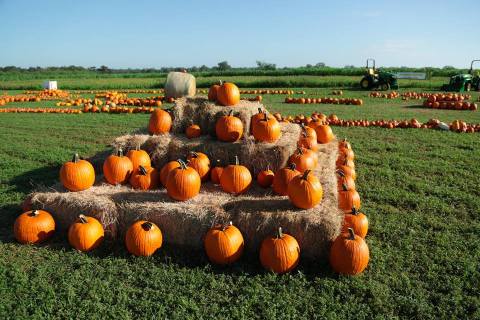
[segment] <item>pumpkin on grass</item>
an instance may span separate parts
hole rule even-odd
[[[255,139],[256,140],[262,142],[267,142],[271,143],[276,141],[281,135],[280,125],[276,119],[276,118],[264,112],[262,118],[252,122],[252,133]]]
[[[288,272],[294,269],[298,264],[300,256],[300,248],[296,239],[290,235],[283,233],[280,226],[276,235],[272,237],[268,237],[262,241],[260,252],[260,260],[263,267],[268,270],[280,274]]]
[[[368,220],[367,216],[363,213],[358,211],[354,206],[350,213],[345,213],[344,218],[344,222],[342,232],[347,232],[349,227],[354,230],[355,234],[363,238],[365,238],[368,232]]]
[[[244,246],[244,239],[239,229],[237,228],[231,222],[226,225],[217,225],[211,228],[207,233],[204,240],[204,245],[207,256],[212,263],[223,265],[230,264],[238,260],[242,254]]]
[[[338,192],[338,202],[339,208],[346,212],[346,213],[351,212],[351,209],[354,208],[359,209],[361,205],[360,197],[357,191],[353,189],[348,189],[348,186],[345,184],[342,185],[342,190]]]
[[[203,153],[199,152],[190,152],[188,156],[187,157],[187,161],[188,165],[196,170],[200,176],[201,180],[204,181],[208,180],[209,176],[210,166],[210,161],[208,157],[208,156]]]
[[[68,239],[71,246],[80,251],[90,251],[98,247],[102,242],[104,238],[104,230],[102,225],[97,219],[81,214],[75,222],[69,227],[68,234]]]
[[[116,155],[112,155],[108,156],[103,165],[103,171],[106,181],[112,185],[123,184],[127,182],[133,170],[133,165],[130,159],[123,155],[123,149],[119,148]]]
[[[266,188],[270,187],[272,185],[274,177],[274,173],[270,168],[268,164],[266,169],[259,172],[257,176],[257,182],[261,187]]]
[[[70,191],[81,191],[89,189],[94,184],[95,180],[95,172],[93,167],[91,163],[85,160],[80,159],[77,153],[75,153],[72,160],[63,164],[60,170],[60,180],[63,186]]]
[[[286,196],[288,193],[288,185],[292,179],[296,176],[302,174],[296,169],[296,165],[294,163],[290,163],[287,167],[280,169],[275,172],[273,181],[272,186],[275,193],[282,196]]]
[[[220,184],[222,189],[226,192],[234,194],[240,194],[246,192],[250,187],[252,181],[252,177],[250,172],[248,168],[244,166],[239,164],[238,156],[235,156],[235,165],[229,165],[223,169],[222,174],[220,178]]]
[[[309,209],[314,207],[321,202],[323,195],[323,189],[318,179],[310,170],[306,170],[303,174],[295,176],[288,185],[287,189],[287,193],[290,200],[296,207],[303,209]]]
[[[18,242],[23,244],[28,243],[37,244],[42,242],[48,239],[54,234],[55,230],[55,222],[51,214],[46,211],[42,210],[31,210],[23,213],[17,217],[14,223],[14,233],[15,237]]]
[[[177,161],[171,161],[169,162],[163,166],[160,172],[160,181],[163,186],[166,187],[168,175],[173,169],[180,167],[180,163]]]
[[[229,114],[224,116],[220,117],[216,122],[215,130],[217,138],[221,141],[228,142],[234,142],[238,140],[242,137],[244,128],[242,121],[237,117],[233,116],[233,110],[230,110]]]
[[[369,248],[363,238],[355,234],[353,228],[348,228],[348,232],[340,234],[333,243],[330,252],[330,265],[335,272],[348,275],[355,275],[361,273],[367,267],[369,260]]]
[[[134,223],[128,228],[125,239],[126,249],[132,254],[138,256],[150,256],[154,254],[162,245],[163,239],[162,233],[158,226],[151,222],[142,220]]]
[[[303,148],[297,148],[297,150],[290,157],[288,162],[290,163],[294,163],[296,167],[297,170],[302,173],[306,170],[313,170],[316,166],[317,162],[317,158],[313,151]]]
[[[133,169],[135,172],[139,167],[140,166],[147,167],[151,167],[151,160],[149,154],[144,150],[140,150],[140,145],[136,145],[135,149],[128,150],[127,157],[131,160]]]
[[[130,183],[133,188],[143,190],[149,190],[157,188],[159,184],[159,174],[155,168],[149,167],[144,167],[140,165],[136,171],[132,174],[129,180]]]
[[[148,130],[150,134],[156,134],[167,133],[170,131],[172,124],[172,120],[171,116],[167,111],[160,109],[155,109],[152,113],[150,117],[149,123]]]
[[[235,84],[226,82],[224,82],[217,91],[217,99],[220,104],[224,106],[233,106],[237,104],[240,100],[240,92],[238,88]]]
[[[220,178],[224,168],[221,165],[220,160],[217,159],[216,162],[215,166],[211,169],[210,176],[211,181],[215,184],[220,184]]]
[[[191,167],[188,167],[185,162],[179,159],[180,167],[175,168],[168,174],[166,186],[167,190],[167,194],[172,198],[179,201],[185,201],[194,197],[199,194],[201,183],[201,179],[197,171]]]

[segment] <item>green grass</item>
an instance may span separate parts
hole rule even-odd
[[[182,252],[165,246],[153,258],[134,258],[127,254],[121,243],[107,243],[93,253],[81,254],[71,249],[61,233],[43,247],[18,245],[12,236],[12,223],[21,210],[18,204],[36,184],[50,185],[57,181],[59,167],[75,150],[88,157],[105,149],[113,137],[145,126],[149,115],[68,115],[0,114],[0,318],[179,318],[316,318],[339,319],[404,318],[429,319],[480,318],[480,264],[480,198],[479,135],[412,129],[351,128],[333,127],[335,135],[350,139],[355,152],[358,176],[357,183],[364,210],[370,220],[370,231],[367,239],[371,252],[371,261],[366,271],[358,277],[337,276],[330,270],[326,261],[304,262],[290,275],[278,276],[263,271],[256,256],[245,256],[239,263],[227,268],[212,267],[202,253]],[[265,105],[272,110],[285,113],[334,112],[342,118],[401,119],[415,117],[423,121],[433,117],[448,121],[458,118],[471,122],[480,122],[479,112],[433,110],[405,107],[413,101],[365,99],[365,106],[309,105],[287,105],[280,102],[285,96],[264,95]],[[331,90],[307,90],[307,94],[324,95]],[[364,92],[350,91],[345,95],[361,97]]]

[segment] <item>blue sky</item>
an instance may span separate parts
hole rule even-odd
[[[451,65],[465,68],[473,58],[480,58],[480,0],[434,1],[369,1],[272,0],[264,1],[203,1],[91,0],[0,0],[0,66],[13,65],[25,67],[34,66],[56,66],[69,65],[123,67],[146,67],[206,65],[211,66],[224,59],[234,66],[254,66],[256,60],[271,62],[281,66],[297,66],[322,62],[330,66],[363,65],[366,57],[375,57],[379,66],[438,66]]]

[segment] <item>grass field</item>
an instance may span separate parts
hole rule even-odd
[[[104,150],[113,137],[146,126],[148,115],[119,115],[97,114],[70,115],[0,114],[0,318],[135,318],[138,314],[145,318],[291,318],[296,317],[338,319],[404,318],[427,319],[480,318],[480,218],[480,165],[479,134],[461,134],[431,130],[333,127],[334,133],[351,141],[355,152],[358,177],[357,183],[364,210],[370,221],[370,230],[367,239],[371,252],[371,261],[366,271],[358,277],[338,276],[331,271],[326,261],[304,262],[290,275],[278,276],[263,271],[256,257],[245,256],[238,264],[228,268],[212,267],[202,253],[179,252],[173,248],[163,248],[153,258],[134,258],[127,254],[122,244],[106,244],[91,254],[81,254],[70,248],[63,235],[58,235],[46,245],[39,247],[19,245],[13,240],[12,229],[13,221],[21,211],[19,204],[36,185],[50,185],[57,181],[59,167],[76,152],[88,157]],[[480,123],[480,112],[436,110],[412,107],[417,102],[367,98],[365,92],[347,91],[345,97],[361,97],[366,101],[363,106],[317,105],[289,105],[282,103],[284,96],[264,95],[264,102],[268,109],[286,114],[310,113],[314,110],[328,114],[335,113],[341,118],[394,119],[408,119],[415,117],[422,122],[434,117],[447,122],[457,119]],[[332,89],[306,89],[308,95],[325,96]],[[34,106],[54,103],[22,104]],[[8,106],[23,106],[18,103]]]

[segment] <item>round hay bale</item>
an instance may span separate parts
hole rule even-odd
[[[167,77],[164,89],[165,89],[165,96],[168,98],[178,98],[186,96],[194,96],[196,92],[196,81],[194,76],[190,74],[182,72],[170,72]]]

